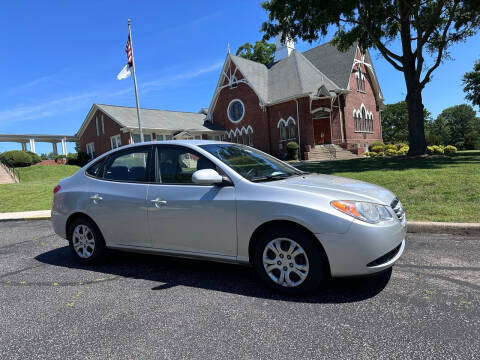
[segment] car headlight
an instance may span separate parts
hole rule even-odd
[[[384,205],[377,204],[366,202],[352,201],[342,200],[330,201],[331,206],[340,211],[348,215],[360,220],[370,223],[376,223],[392,219],[392,215]]]

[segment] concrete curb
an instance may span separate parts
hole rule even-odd
[[[51,211],[49,210],[41,210],[39,211],[14,212],[8,213],[0,213],[0,222],[7,221],[31,220],[46,220],[51,218]]]
[[[407,233],[432,233],[441,234],[464,235],[476,235],[480,234],[480,223],[459,223],[437,222],[419,222],[407,221]]]

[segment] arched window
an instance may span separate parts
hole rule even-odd
[[[253,146],[253,128],[249,127],[247,131],[248,139],[248,144],[249,146]]]
[[[357,90],[360,91],[365,91],[365,77],[363,73],[362,72],[360,64],[357,64],[357,68],[355,76],[356,76]]]
[[[247,131],[245,130],[246,131],[242,132],[242,144],[247,145],[248,143]]]
[[[283,141],[287,139],[287,130],[285,124],[282,122],[279,127],[280,131],[280,140]]]
[[[289,118],[288,123],[288,139],[294,139],[296,138],[295,133],[295,122],[293,118]]]
[[[363,107],[361,111],[361,131],[366,131],[366,120],[367,122],[366,115],[366,111],[364,107]]]

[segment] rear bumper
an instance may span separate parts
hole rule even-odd
[[[406,226],[396,220],[381,224],[370,224],[356,220],[352,224],[348,232],[344,234],[315,234],[325,250],[329,261],[331,274],[333,277],[356,276],[372,274],[385,270],[392,266],[402,255],[405,247]]]

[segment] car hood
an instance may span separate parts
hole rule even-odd
[[[301,176],[293,176],[283,180],[266,183],[272,186],[312,193],[312,194],[339,200],[348,200],[365,201],[390,205],[395,195],[390,191],[377,185],[353,179],[335,176],[319,174],[309,174]]]

